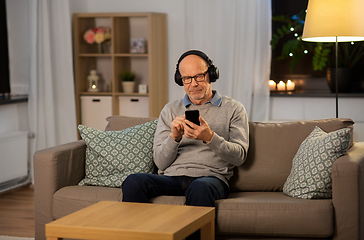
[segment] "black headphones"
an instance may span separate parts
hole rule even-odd
[[[210,82],[215,82],[219,77],[219,72],[218,68],[214,66],[213,61],[204,53],[198,50],[190,50],[181,55],[181,56],[178,61],[176,66],[176,70],[174,78],[175,78],[175,82],[180,86],[183,86],[183,84],[180,72],[179,71],[179,65],[180,63],[186,56],[191,55],[196,55],[204,59],[208,65],[208,71]]]

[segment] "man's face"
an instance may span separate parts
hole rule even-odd
[[[208,101],[212,99],[212,93],[211,84],[209,78],[208,72],[205,77],[204,81],[197,82],[193,77],[190,84],[184,84],[184,89],[189,98],[191,102],[197,105],[202,105]],[[182,78],[185,77],[192,77],[198,74],[202,74],[206,72],[208,68],[207,63],[200,57],[196,55],[188,55],[180,62],[179,69]]]

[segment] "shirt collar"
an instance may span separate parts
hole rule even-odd
[[[209,101],[204,104],[211,103],[216,106],[220,106],[222,101],[222,97],[216,90],[212,90],[212,91],[214,95],[214,97]],[[189,98],[187,94],[186,93],[183,99],[183,102],[186,108],[190,105],[196,105],[192,103]]]

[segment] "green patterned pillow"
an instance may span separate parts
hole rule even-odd
[[[286,195],[297,198],[309,199],[318,198],[332,198],[332,180],[331,175],[332,165],[336,160],[336,159],[345,154],[349,147],[351,137],[350,128],[344,128],[333,132],[327,133],[318,127],[316,126],[306,139],[302,142],[293,160],[291,171],[283,187],[283,191]]]
[[[156,131],[157,120],[156,120],[119,131],[102,131],[81,125],[78,128],[82,138],[86,143],[86,156],[85,169],[86,175],[84,179],[79,182],[79,185],[88,185],[114,187],[120,187],[128,175],[141,172],[149,173],[153,173],[154,168],[153,155],[153,144],[155,129]]]

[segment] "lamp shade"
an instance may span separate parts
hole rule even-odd
[[[364,40],[364,0],[309,0],[302,38],[303,41],[320,42],[336,42],[336,37],[337,37],[338,42],[360,41]]]

